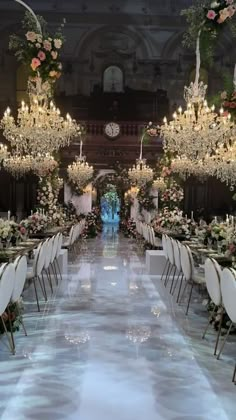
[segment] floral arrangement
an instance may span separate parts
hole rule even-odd
[[[176,208],[171,210],[166,206],[157,216],[155,220],[151,223],[154,229],[157,234],[168,233],[168,232],[173,234],[184,235],[187,237],[194,234],[196,228],[196,224],[193,220],[183,217],[183,212]]]
[[[37,212],[25,219],[20,222],[20,227],[21,229],[25,229],[30,235],[38,233],[43,232],[47,229],[50,223],[50,222],[49,218],[45,215]]]
[[[98,216],[96,211],[91,211],[93,212],[88,213],[86,217],[85,229],[84,230],[83,236],[86,238],[93,238],[97,236],[98,232]]]
[[[144,209],[150,212],[150,211],[155,210],[156,207],[155,206],[153,200],[155,197],[150,194],[150,187],[152,186],[152,182],[151,185],[147,184],[145,186],[141,187],[137,195],[137,199],[139,203],[140,207],[140,211]]]
[[[158,137],[160,132],[160,128],[159,126],[154,124],[153,122],[149,122],[144,128],[142,134],[142,139],[143,143],[148,143],[150,139],[150,138],[154,137]]]
[[[2,315],[3,320],[4,320],[7,331],[11,332],[11,326],[13,332],[18,331],[22,322],[22,314],[24,309],[22,300],[21,299],[16,303],[10,303],[8,306],[8,311],[5,311]],[[5,329],[1,319],[0,320],[0,334],[4,334],[5,333]]]
[[[211,62],[213,54],[213,48],[216,43],[216,39],[219,34],[221,29],[227,24],[231,29],[234,36],[236,33],[236,28],[234,20],[232,19],[236,11],[236,5],[235,0],[215,0],[217,1],[207,0],[204,1],[200,0],[193,3],[196,3],[187,9],[182,10],[181,14],[185,16],[189,27],[184,38],[184,45],[188,47],[195,47],[196,42],[200,29],[201,31],[201,50],[205,55],[205,59]]]
[[[63,186],[63,179],[59,178],[58,173],[58,169],[55,169],[48,177],[40,178],[37,198],[39,206],[43,211],[51,220],[51,224],[56,225],[62,225],[65,218],[65,214],[58,204],[58,199],[60,190]]]
[[[223,102],[222,104],[225,110],[230,113],[236,116],[236,90],[229,91],[231,92],[223,91],[221,94],[221,99]]]
[[[61,29],[64,25],[65,21],[54,35],[50,35],[47,31],[47,24],[41,16],[37,16],[38,21],[42,29],[41,33],[32,14],[27,11],[23,20],[22,25],[25,31],[24,36],[12,35],[10,38],[9,49],[14,52],[17,58],[21,63],[26,65],[29,71],[30,77],[34,80],[40,78],[43,83],[53,83],[61,76],[62,66],[60,59],[60,54],[64,39],[62,35]]]
[[[177,184],[177,182],[173,180],[170,186],[164,191],[162,193],[160,197],[160,200],[164,207],[168,206],[171,209],[173,209],[180,206],[184,198],[184,192],[182,188]]]

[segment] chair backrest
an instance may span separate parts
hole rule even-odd
[[[43,241],[41,248],[40,248],[38,257],[35,269],[35,274],[38,276],[40,276],[42,272],[44,266],[45,260],[47,253],[47,247],[48,245],[46,240],[44,243]]]
[[[59,239],[58,235],[55,235],[52,239],[52,250],[51,259],[51,263],[55,260],[57,252],[58,244],[58,239]]]
[[[22,292],[23,291],[27,273],[27,259],[25,255],[21,256],[20,256],[14,261],[13,265],[15,269],[15,281],[11,299],[12,302],[17,302],[21,296]]]
[[[72,243],[72,238],[74,229],[74,225],[73,225],[70,230],[69,235],[69,242],[68,240],[70,246]]]
[[[180,249],[181,261],[181,265],[184,276],[186,280],[187,281],[191,280],[193,273],[193,268],[191,258],[188,247],[186,245],[182,245]]]
[[[174,265],[175,260],[174,259],[174,252],[173,248],[172,239],[168,236],[166,236],[167,253],[168,257],[169,260],[172,265]]]
[[[43,242],[40,242],[35,251],[34,253],[33,268],[33,272],[35,276],[36,273],[36,269],[38,261],[40,250],[42,246]]]
[[[48,238],[45,242],[45,247],[46,251],[45,252],[44,267],[45,269],[49,269],[48,268],[51,262],[52,255],[53,241],[53,236],[52,238]]]
[[[180,249],[179,242],[176,240],[172,239],[174,254],[175,266],[177,267],[178,271],[181,271],[181,262]]]
[[[58,236],[57,250],[56,255],[56,257],[57,259],[60,254],[62,246],[63,241],[63,237],[62,233],[59,233]]]
[[[236,299],[236,272],[232,269],[226,268],[222,271],[221,278],[221,288],[222,298],[223,304],[228,315],[232,322],[236,323],[236,303],[235,305]]]
[[[4,266],[1,273],[0,278],[0,315],[2,315],[5,311],[7,306],[10,301],[12,294],[14,286],[15,280],[15,269],[13,264],[9,263]]]
[[[221,288],[220,281],[221,275],[221,271],[222,271],[219,265],[216,260],[208,258],[207,258],[205,262],[205,275],[206,285],[208,292],[209,295],[214,304],[218,306],[220,305],[222,301]]]
[[[168,259],[167,248],[167,244],[166,235],[164,234],[162,234],[162,245],[164,254],[167,259]]]

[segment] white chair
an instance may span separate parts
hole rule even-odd
[[[186,312],[186,316],[188,313],[194,285],[197,284],[197,285],[201,285],[205,283],[205,281],[204,277],[199,275],[196,271],[194,267],[194,264],[191,251],[187,245],[182,245],[180,250],[181,256],[181,263],[182,269],[184,276],[185,282],[185,286],[182,295],[183,298],[186,289],[189,284],[191,286],[189,294]],[[179,295],[181,290],[180,288],[179,293]],[[179,304],[181,300],[180,298],[179,302]]]
[[[221,287],[222,301],[226,312],[230,319],[230,324],[228,330],[218,354],[217,359],[219,359],[229,335],[233,325],[236,324],[236,272],[232,269],[226,268],[222,271],[221,278]],[[235,371],[234,373],[233,381],[235,378]]]
[[[58,286],[58,279],[57,272],[55,264],[56,255],[57,253],[58,243],[58,239],[59,239],[58,235],[57,235],[52,238],[52,249],[50,265],[52,269],[53,273],[55,277],[56,283]]]
[[[15,271],[15,279],[13,291],[12,290],[11,302],[17,305],[19,311],[19,303],[18,303],[23,291],[26,279],[27,273],[27,259],[25,255],[24,255],[16,258],[16,259],[13,263],[13,264]],[[23,314],[21,314],[20,320],[19,320],[23,328],[25,336],[27,336],[27,332],[24,323],[23,318]],[[14,338],[13,339],[13,343],[15,349],[15,347]]]
[[[167,234],[166,236],[166,246],[167,254],[170,265],[170,270],[167,276],[166,277],[165,283],[164,283],[166,288],[170,278],[170,276],[173,270],[174,270],[173,278],[175,277],[176,271],[174,256],[174,252],[173,247],[172,238],[170,238]]]
[[[60,256],[63,240],[63,235],[60,233],[58,233],[57,236],[58,237],[57,240],[57,246],[55,258],[55,265],[58,270],[61,279],[62,281],[62,275],[60,267],[58,260],[59,256]]]
[[[215,259],[207,258],[205,262],[205,277],[207,290],[211,300],[214,305],[214,307],[209,317],[209,321],[203,334],[202,338],[204,339],[210,324],[213,316],[218,308],[222,306],[222,300],[220,280],[221,276],[221,269],[219,265]],[[222,309],[222,313],[218,332],[214,351],[214,355],[216,355],[220,336],[223,316],[223,307]]]
[[[37,303],[38,311],[40,311],[40,309],[38,295],[36,284],[36,279],[39,283],[46,302],[47,301],[47,297],[44,279],[41,280],[40,276],[42,275],[42,271],[43,269],[46,256],[46,249],[45,242],[41,242],[43,243],[40,243],[35,252],[33,264],[32,266],[28,267],[27,278],[28,281],[33,281],[36,299]]]
[[[167,277],[170,268],[170,264],[167,252],[167,244],[166,235],[164,234],[162,234],[162,244],[164,255],[166,259],[166,263],[161,277],[161,281],[162,281],[165,274],[165,270],[166,271],[166,275]]]
[[[7,311],[9,316],[8,305],[10,301],[12,295],[15,282],[15,269],[13,263],[5,264],[0,268],[0,315],[4,330],[8,340],[10,349],[13,355],[15,353],[15,349],[13,336],[11,322],[11,318],[9,317],[9,321],[11,332],[9,335],[3,314]]]
[[[51,275],[50,270],[51,258],[52,260],[53,245],[54,237],[50,237],[52,238],[48,238],[45,242],[45,257],[44,264],[42,272],[42,276],[43,276],[43,272],[45,272],[48,280],[49,285],[51,289],[52,294],[53,292],[53,288]]]
[[[171,287],[170,292],[173,296],[180,278],[181,285],[182,284],[183,278],[183,274],[181,262],[181,258],[180,251],[181,245],[179,242],[179,241],[172,239],[173,248],[174,254],[174,264],[176,268],[176,270],[178,274],[175,285],[174,287],[174,276],[173,278]],[[179,295],[177,298],[177,303],[178,301]]]

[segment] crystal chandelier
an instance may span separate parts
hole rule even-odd
[[[181,160],[183,159],[183,163],[175,162],[175,171],[180,170],[185,176],[189,173],[189,169],[185,166],[187,161],[195,162],[199,167],[199,160],[203,162],[207,156],[211,156],[215,154],[216,149],[221,145],[226,144],[235,131],[235,126],[231,118],[230,114],[225,113],[221,108],[219,115],[215,112],[214,104],[210,109],[205,98],[207,86],[203,82],[199,82],[200,66],[200,46],[199,46],[201,30],[197,39],[196,58],[196,73],[195,82],[188,87],[185,87],[184,93],[184,97],[187,103],[187,109],[183,112],[181,106],[173,115],[173,120],[168,123],[166,117],[163,120],[164,123],[161,128],[161,134],[164,140],[164,150],[172,153]]]
[[[54,158],[54,157],[48,154],[45,155],[39,154],[33,159],[32,160],[32,170],[37,176],[41,177],[45,176],[50,172],[51,172],[57,168],[58,167],[58,163]]]
[[[23,176],[32,169],[32,156],[28,155],[24,156],[18,155],[10,155],[9,157],[4,160],[3,165],[6,170],[7,171],[13,176],[18,179],[19,178]]]
[[[158,190],[160,191],[164,191],[167,187],[165,181],[163,177],[161,177],[157,178],[157,179],[153,181],[153,188]]]
[[[147,183],[152,181],[154,176],[152,168],[149,167],[146,163],[146,159],[143,158],[143,144],[144,134],[141,139],[140,146],[140,154],[139,159],[136,160],[136,164],[131,168],[129,169],[128,174],[130,180],[132,184],[139,186],[137,187],[141,187],[143,186]]]
[[[16,149],[19,154],[29,154],[36,155],[43,152],[50,154],[62,147],[69,144],[72,137],[76,136],[78,128],[76,122],[67,114],[66,119],[60,116],[60,111],[51,101],[48,107],[47,100],[43,99],[39,100],[35,98],[28,107],[23,101],[18,111],[17,122],[11,114],[10,107],[6,110],[0,124],[5,137],[10,143],[12,147]]]
[[[67,169],[68,177],[70,182],[74,184],[78,189],[83,189],[88,183],[91,179],[93,175],[94,171],[93,167],[89,165],[86,161],[86,157],[82,155],[82,149],[83,143],[81,139],[80,146],[80,156],[76,157],[76,161],[71,164],[73,165],[69,165]]]

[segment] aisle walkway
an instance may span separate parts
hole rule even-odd
[[[230,362],[223,370],[221,362],[216,362],[206,342],[201,342],[195,319],[186,320],[181,310],[175,310],[161,284],[145,275],[143,258],[136,254],[134,244],[109,228],[102,236],[94,241],[89,240],[82,253],[70,267],[69,277],[63,280],[57,293],[45,308],[45,313],[40,315],[33,312],[25,318],[29,333],[27,338],[17,333],[17,355],[10,357],[0,341],[0,419],[7,420],[172,420],[223,420],[236,418],[235,388],[230,382],[232,367]]]

